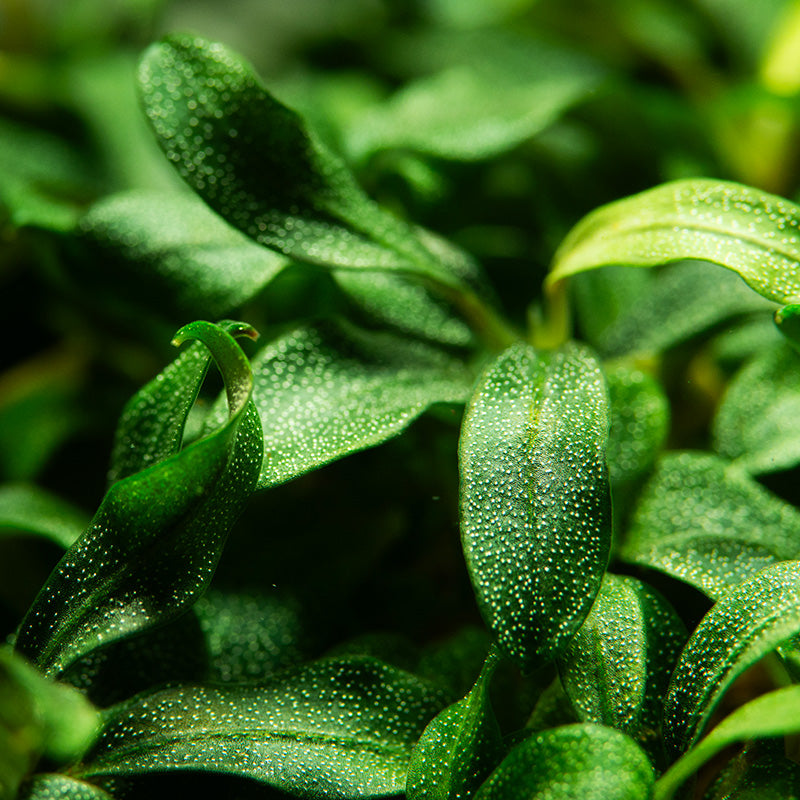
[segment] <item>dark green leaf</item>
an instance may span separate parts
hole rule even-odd
[[[562,684],[574,707],[580,721],[600,723],[620,730],[635,739],[652,756],[658,755],[663,700],[673,668],[686,638],[686,631],[679,617],[664,599],[644,584],[632,578],[607,573],[590,613],[558,661]]]
[[[480,379],[464,419],[460,449],[462,542],[472,582],[483,616],[502,650],[526,670],[561,653],[587,614],[599,588],[608,557],[611,533],[611,514],[608,475],[604,454],[609,428],[609,412],[604,379],[599,366],[588,351],[573,343],[554,353],[539,353],[520,343],[501,354]]]
[[[63,500],[36,486],[20,484],[0,486],[0,537],[8,533],[18,532],[43,537],[67,549],[73,544],[85,529],[89,521],[86,514]]]
[[[413,751],[407,774],[406,793],[408,800],[459,800],[470,797],[501,759],[504,750],[500,731],[492,710],[488,692],[490,682],[499,658],[497,651],[491,651],[477,681],[467,696],[442,711],[429,723]]]
[[[183,327],[176,337],[176,344],[195,337],[208,346],[221,369],[228,394],[229,419],[212,434],[164,460],[113,484],[86,532],[66,554],[41,591],[22,624],[15,648],[49,674],[57,674],[83,655],[104,644],[174,618],[201,593],[213,573],[230,526],[237,519],[254,486],[261,463],[261,433],[257,412],[250,402],[252,379],[249,363],[234,339],[220,327],[202,321]],[[182,392],[180,382],[172,391]]]
[[[100,259],[104,265],[101,273],[91,272],[92,290],[96,291],[99,283],[118,295],[122,292],[140,300],[143,307],[162,307],[174,317],[218,318],[226,315],[259,292],[287,264],[286,259],[256,244],[246,236],[230,227],[194,195],[146,192],[140,191],[110,196],[95,204],[81,220],[80,229],[84,239],[94,247],[91,253],[95,261]],[[103,278],[107,270],[112,277],[107,283]]]
[[[653,784],[653,772],[647,757],[630,738],[612,729],[592,724],[580,724],[558,728],[533,735],[516,746],[512,750],[475,796],[475,800],[524,800],[528,798],[554,800],[649,800]]]
[[[264,436],[264,460],[258,486],[262,488],[279,484],[349,454],[377,445],[397,435],[434,403],[464,403],[473,378],[461,362],[425,344],[387,333],[358,330],[351,326],[328,324],[299,328],[270,343],[253,359],[254,385],[253,398],[261,416]]]
[[[54,773],[52,774],[36,774],[23,788],[19,800],[112,800],[112,796],[99,787],[65,775]]]
[[[735,679],[761,658],[800,631],[800,562],[788,561],[766,568],[726,593],[703,618],[692,635],[675,669],[665,703],[664,729],[665,743],[676,753],[682,753],[692,747],[701,735],[722,695]]]
[[[556,281],[576,273],[605,265],[650,266],[685,259],[709,261],[737,272],[758,293],[775,302],[788,303],[800,295],[800,237],[796,233],[800,220],[800,209],[788,200],[740,184],[699,178],[671,182],[600,208],[587,216],[567,236],[555,257],[550,280]]]
[[[782,738],[760,742],[748,747],[724,769],[704,800],[800,800],[800,765],[788,759],[784,754],[785,745]]]
[[[736,467],[710,454],[686,452],[668,454],[661,458],[653,475],[642,494],[620,554],[624,560],[663,571],[693,585],[715,599],[765,566],[800,555],[800,512],[770,493]]]
[[[683,783],[695,773],[704,764],[727,747],[733,744],[763,737],[781,736],[800,732],[800,686],[790,686],[761,696],[736,709],[697,744],[684,754],[657,783],[653,800],[670,800]]]
[[[560,678],[556,676],[553,680],[541,693],[521,735],[522,738],[527,738],[531,732],[539,732],[558,727],[575,723],[580,721],[573,705],[566,693]]]
[[[282,674],[261,685],[230,687],[178,686],[139,697],[109,710],[101,739],[78,773],[89,777],[187,769],[229,773],[249,777],[301,797],[326,798],[366,798],[402,793],[411,750],[429,720],[445,704],[442,693],[407,673],[367,658],[324,660]]]
[[[714,447],[723,456],[733,459],[750,473],[759,474],[790,468],[800,462],[800,389],[800,355],[787,343],[781,342],[757,356],[734,376],[720,405],[713,424]]]
[[[659,384],[651,377],[640,370],[620,365],[605,369],[610,398],[611,420],[607,450],[607,458],[611,482],[630,481],[642,475],[652,464],[665,441],[669,425],[669,404]]]

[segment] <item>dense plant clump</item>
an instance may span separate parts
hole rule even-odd
[[[216,7],[178,0],[64,3],[0,1],[0,296],[6,343],[0,392],[0,800],[87,800],[189,796],[439,800],[727,800],[800,798],[800,495],[800,118],[800,5],[793,1],[693,0],[458,0],[311,0]],[[225,18],[232,43],[214,41]]]

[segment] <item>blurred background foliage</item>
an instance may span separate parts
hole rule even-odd
[[[252,322],[266,335],[293,321],[335,314],[349,307],[341,286],[320,270],[294,265],[275,276],[266,264],[263,288],[210,307],[167,272],[147,271],[169,241],[138,249],[102,230],[97,215],[120,193],[134,190],[191,203],[188,193],[155,143],[137,103],[136,60],[145,46],[168,31],[190,31],[222,42],[251,60],[274,95],[303,113],[319,135],[344,155],[368,192],[386,207],[455,241],[482,262],[510,319],[523,323],[556,248],[569,227],[594,207],[671,179],[700,175],[739,181],[800,200],[800,1],[777,0],[226,0],[0,0],[0,313],[4,343],[0,356],[0,482],[34,482],[90,515],[102,496],[114,426],[124,401],[172,356],[168,343],[174,330],[193,318],[220,313]],[[301,596],[306,614],[337,623],[318,623],[320,647],[366,629],[399,631],[420,640],[441,637],[478,620],[457,540],[457,413],[444,410],[421,421],[403,437],[255,498],[219,569],[218,586],[269,588]],[[592,274],[574,282],[579,332],[607,356],[619,357],[634,340],[663,355],[662,375],[675,405],[671,444],[708,444],[710,416],[730,373],[776,333],[760,319],[690,355],[681,345],[724,321],[703,307],[702,296],[729,291],[717,275],[700,290],[689,268],[651,276],[637,273],[616,282],[612,297],[601,294],[608,285]],[[0,598],[3,633],[11,632],[59,554],[53,544],[6,536],[0,542]],[[763,302],[735,285],[723,316],[763,312]],[[651,310],[623,313],[647,286]]]

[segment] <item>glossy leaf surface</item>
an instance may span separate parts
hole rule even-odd
[[[685,259],[709,261],[737,272],[757,292],[768,299],[783,303],[792,302],[800,296],[800,209],[788,200],[740,184],[708,179],[688,179],[668,183],[597,209],[579,222],[566,238],[555,257],[550,280],[557,280],[582,271],[606,265],[649,266]]]
[[[731,381],[715,418],[713,427],[714,447],[723,456],[733,459],[749,472],[759,474],[791,468],[800,462],[800,374],[800,355],[787,343],[780,343],[758,355],[738,372]]]
[[[19,800],[112,800],[112,796],[101,788],[80,780],[56,773],[35,775],[25,786]]]
[[[653,784],[653,772],[647,757],[630,738],[612,729],[592,724],[567,725],[537,734],[516,745],[475,796],[475,800],[521,800],[529,798],[546,798],[550,800],[573,800],[579,797],[586,800],[649,800]]]
[[[598,723],[618,729],[635,739],[647,750],[659,739],[663,700],[673,668],[686,639],[686,631],[677,614],[661,596],[640,581],[607,573],[590,613],[558,662],[562,683],[581,721]]]
[[[526,670],[562,651],[589,611],[607,564],[611,532],[609,485],[604,452],[609,430],[609,411],[603,374],[588,350],[573,344],[553,353],[538,353],[528,346],[515,345],[499,356],[480,378],[463,422],[460,451],[462,543],[472,582],[483,616],[502,650]]]
[[[261,434],[257,413],[250,403],[252,376],[247,359],[228,332],[210,323],[200,322],[183,327],[176,337],[177,343],[196,338],[210,348],[222,371],[228,396],[229,418],[217,431],[162,461],[112,485],[87,531],[66,554],[46,583],[23,622],[16,641],[16,649],[49,674],[57,674],[74,661],[99,646],[176,616],[200,594],[212,575],[230,526],[238,517],[255,484],[261,461]]]
[[[473,379],[463,363],[426,344],[387,333],[362,331],[346,325],[323,324],[299,328],[266,345],[253,359],[254,385],[253,399],[263,421],[264,459],[258,485],[260,489],[282,483],[341,457],[381,443],[398,434],[434,403],[464,403]]]
[[[643,491],[620,554],[624,560],[657,569],[693,585],[711,597],[717,598],[764,567],[782,560],[796,557],[800,552],[800,512],[770,493],[734,466],[711,454],[685,452],[667,454],[661,458],[652,477]]]
[[[704,617],[691,636],[675,669],[665,703],[664,732],[666,744],[676,753],[682,753],[692,746],[701,735],[722,695],[735,679],[761,658],[800,631],[800,562],[788,561],[766,568],[726,593]]]
[[[108,711],[104,732],[79,774],[94,776],[188,769],[230,773],[251,778],[300,797],[339,798],[379,797],[403,792],[410,753],[426,724],[444,705],[444,694],[409,674],[367,658],[320,661],[280,675],[263,684],[231,687],[180,686],[141,696]]]
[[[43,537],[66,549],[71,546],[87,526],[89,519],[83,512],[63,500],[36,486],[21,484],[11,484],[0,487],[0,538],[7,533],[18,532]]]
[[[80,228],[83,239],[96,248],[98,258],[111,261],[109,266],[113,279],[108,290],[138,298],[144,306],[161,307],[176,317],[217,319],[226,315],[259,292],[287,263],[285,258],[257,245],[249,238],[229,226],[194,195],[147,192],[131,192],[111,196],[94,205],[81,220]],[[103,276],[92,275],[93,284],[103,283]]]
[[[489,655],[480,676],[467,696],[442,711],[429,723],[413,751],[409,765],[405,792],[408,800],[460,800],[470,797],[501,759],[504,751],[501,733],[494,715],[488,693],[490,682],[500,655],[493,650]]]
[[[763,695],[738,708],[718,724],[714,729],[677,761],[657,783],[654,800],[669,800],[684,782],[704,764],[727,747],[736,743],[764,737],[783,736],[800,732],[800,686],[790,686]]]

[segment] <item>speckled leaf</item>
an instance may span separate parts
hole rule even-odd
[[[88,777],[188,769],[230,773],[248,777],[304,798],[368,798],[402,793],[410,752],[428,722],[446,702],[442,693],[411,675],[368,658],[326,659],[283,674],[263,684],[231,687],[209,686],[177,686],[136,698],[108,711],[101,739],[78,773]]]
[[[0,487],[0,538],[10,533],[22,533],[45,538],[66,549],[71,546],[84,530],[89,520],[86,514],[60,498],[36,486],[23,484],[8,484]]]
[[[800,686],[790,686],[769,693],[755,699],[738,708],[714,727],[712,731],[680,758],[657,782],[653,800],[670,800],[678,789],[704,764],[727,747],[734,744],[758,738],[789,735],[800,732]]]
[[[162,147],[183,178],[224,218],[258,242],[297,259],[337,267],[401,270],[459,286],[460,281],[437,261],[408,226],[376,205],[363,193],[343,161],[309,131],[301,117],[272,97],[249,65],[223,45],[188,36],[171,36],[147,49],[140,66],[140,86],[145,110]]]
[[[112,449],[109,483],[113,483],[160,462],[179,451],[188,415],[194,403],[211,361],[211,352],[202,342],[196,342],[185,349],[158,375],[138,391],[126,404],[118,421]],[[255,336],[253,330],[245,324],[236,322],[224,322],[219,326],[232,336]],[[226,414],[220,413],[220,424],[224,421]]]
[[[513,748],[505,759],[475,795],[475,800],[569,800],[649,800],[653,784],[653,771],[646,756],[630,738],[613,729],[592,724],[580,724],[561,727],[533,735]]]
[[[587,216],[568,234],[555,257],[550,280],[556,281],[579,272],[605,265],[650,266],[685,259],[709,261],[737,272],[755,291],[774,302],[789,303],[800,297],[800,208],[788,200],[740,184],[701,178],[671,182],[602,207]]]
[[[630,481],[642,475],[652,464],[665,441],[669,425],[669,403],[657,381],[640,370],[621,365],[605,369],[610,399],[611,421],[607,451],[607,458],[611,482]]]
[[[473,379],[463,363],[426,344],[387,333],[363,331],[348,325],[334,323],[301,327],[273,341],[255,356],[252,363],[255,383],[253,397],[262,419],[264,442],[264,460],[258,488],[279,484],[349,454],[382,443],[401,432],[434,403],[464,403]]]
[[[488,74],[471,63],[451,68],[408,84],[383,104],[373,107],[353,122],[348,148],[354,157],[361,159],[382,150],[399,148],[447,159],[471,161],[488,158],[508,150],[548,127],[573,105],[585,98],[598,86],[598,74],[593,71],[543,74],[534,62],[532,70]]]
[[[760,474],[793,467],[800,462],[800,355],[787,343],[782,342],[757,356],[740,370],[731,381],[717,412],[713,426],[714,447],[722,455],[735,460],[749,472]]]
[[[766,568],[726,593],[703,618],[689,640],[674,671],[665,704],[664,729],[665,744],[675,753],[682,753],[694,744],[701,735],[722,695],[735,679],[761,658],[800,631],[800,561],[787,561]]]
[[[442,711],[429,723],[413,751],[409,765],[405,791],[408,800],[461,800],[472,797],[475,791],[499,762],[504,752],[502,737],[492,709],[488,693],[490,681],[500,657],[496,650],[492,650],[477,681],[467,696]]]
[[[510,347],[491,364],[479,381],[463,422],[460,451],[462,543],[471,579],[484,619],[504,652],[526,670],[559,654],[580,626],[597,593],[608,557],[611,533],[609,484],[604,452],[609,430],[609,412],[604,378],[597,362],[586,349],[572,343],[553,353],[539,353],[521,344]]]
[[[759,742],[749,746],[724,769],[717,780],[705,796],[703,800],[800,800],[800,765],[790,760],[784,755],[785,745],[782,738]]]
[[[212,575],[231,524],[237,519],[255,483],[261,463],[261,434],[257,411],[251,404],[252,376],[248,361],[232,337],[221,328],[205,321],[184,326],[176,335],[176,344],[196,338],[209,347],[224,376],[229,406],[228,420],[215,432],[149,468],[112,484],[90,526],[56,567],[27,614],[16,639],[16,649],[49,674],[58,674],[74,661],[99,646],[175,617],[201,594]]]
[[[562,683],[581,721],[599,723],[618,729],[635,739],[653,757],[659,757],[660,727],[664,698],[673,668],[687,636],[683,623],[668,603],[654,591],[638,580],[607,573],[590,613],[558,662]]]
[[[712,454],[685,452],[667,454],[661,458],[652,477],[645,488],[620,551],[620,557],[629,562],[657,569],[693,585],[714,599],[764,567],[800,555],[800,513],[793,507],[771,494],[736,467]]]
[[[93,246],[93,255],[103,263],[103,270],[91,272],[91,291],[97,291],[98,285],[118,294],[124,292],[126,300],[137,299],[144,307],[159,308],[175,318],[218,318],[226,315],[259,292],[287,263],[286,259],[257,244],[240,232],[230,227],[194,195],[147,192],[141,191],[109,196],[95,204],[81,220],[80,229],[83,240]]]
[[[25,784],[19,796],[19,800],[112,800],[112,796],[100,787],[62,774],[52,773],[50,774],[38,774]]]

